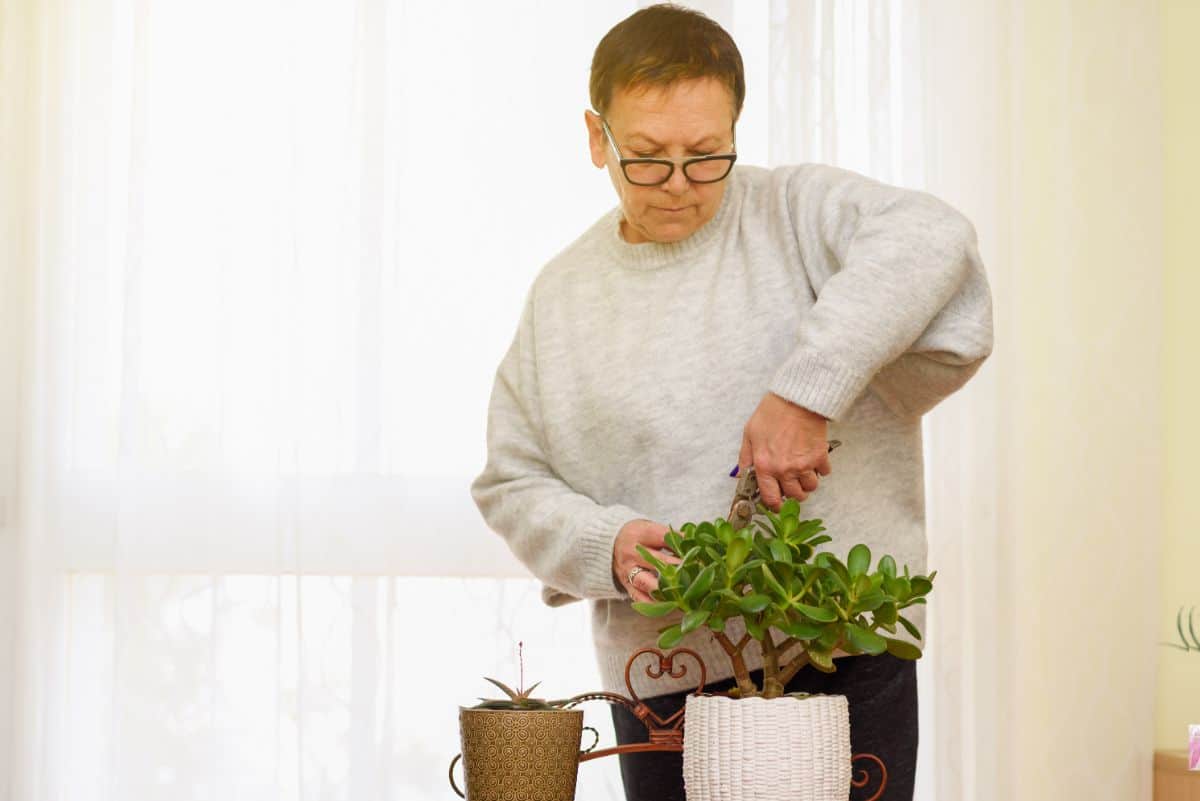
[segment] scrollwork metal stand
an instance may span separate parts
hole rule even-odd
[[[617,754],[645,752],[683,752],[684,706],[664,719],[647,706],[633,688],[632,671],[635,662],[641,655],[649,654],[658,658],[646,665],[646,674],[652,681],[667,676],[675,679],[682,678],[687,672],[686,664],[675,665],[676,656],[690,656],[699,665],[699,683],[692,695],[703,695],[707,674],[703,660],[695,651],[685,648],[676,648],[665,654],[656,648],[643,648],[632,655],[626,663],[625,680],[628,696],[607,692],[594,692],[577,695],[568,700],[564,707],[569,708],[587,701],[599,700],[623,706],[647,727],[648,742],[627,744],[593,751],[580,755],[580,763]],[[864,753],[852,756],[852,764],[858,774],[851,781],[853,788],[863,788],[871,783],[871,767],[878,766],[879,786],[875,793],[862,801],[879,801],[887,784],[887,768],[877,755]]]

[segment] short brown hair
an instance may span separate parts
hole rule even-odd
[[[598,44],[592,60],[589,89],[593,109],[604,116],[615,90],[640,86],[667,86],[684,79],[711,77],[719,80],[729,88],[734,102],[734,121],[740,116],[745,96],[745,82],[742,58],[731,36],[717,23],[700,12],[667,3],[641,9],[614,26]]]

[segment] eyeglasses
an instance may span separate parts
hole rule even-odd
[[[627,181],[637,186],[656,186],[666,183],[673,174],[676,164],[680,165],[686,178],[691,182],[702,184],[719,182],[728,176],[737,157],[736,153],[713,154],[679,160],[662,158],[627,158],[623,157],[606,122],[601,118],[602,127]]]

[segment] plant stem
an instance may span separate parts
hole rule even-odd
[[[739,692],[739,697],[744,698],[757,696],[759,692],[749,677],[749,672],[741,652],[749,640],[749,635],[744,636],[740,642],[735,646],[723,632],[716,632],[714,637],[731,660]]]
[[[803,650],[782,669],[779,675],[779,681],[781,685],[785,686],[798,671],[809,663],[809,658],[807,652]]]
[[[768,699],[780,697],[783,693],[783,686],[779,680],[779,654],[769,629],[761,642],[764,666],[763,697]]]

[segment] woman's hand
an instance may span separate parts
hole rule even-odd
[[[635,547],[640,544],[664,562],[679,563],[679,559],[666,549],[665,534],[670,530],[666,525],[638,518],[623,525],[614,543],[612,570],[617,582],[626,589],[634,601],[653,601],[649,593],[658,588],[658,576],[653,567],[642,558]],[[635,573],[632,584],[628,575],[638,567],[643,568]]]
[[[828,419],[772,393],[767,393],[744,428],[742,445],[738,460],[739,469],[754,466],[763,503],[773,511],[778,511],[785,496],[804,501],[819,485],[819,476],[828,476],[832,471],[827,442]]]

